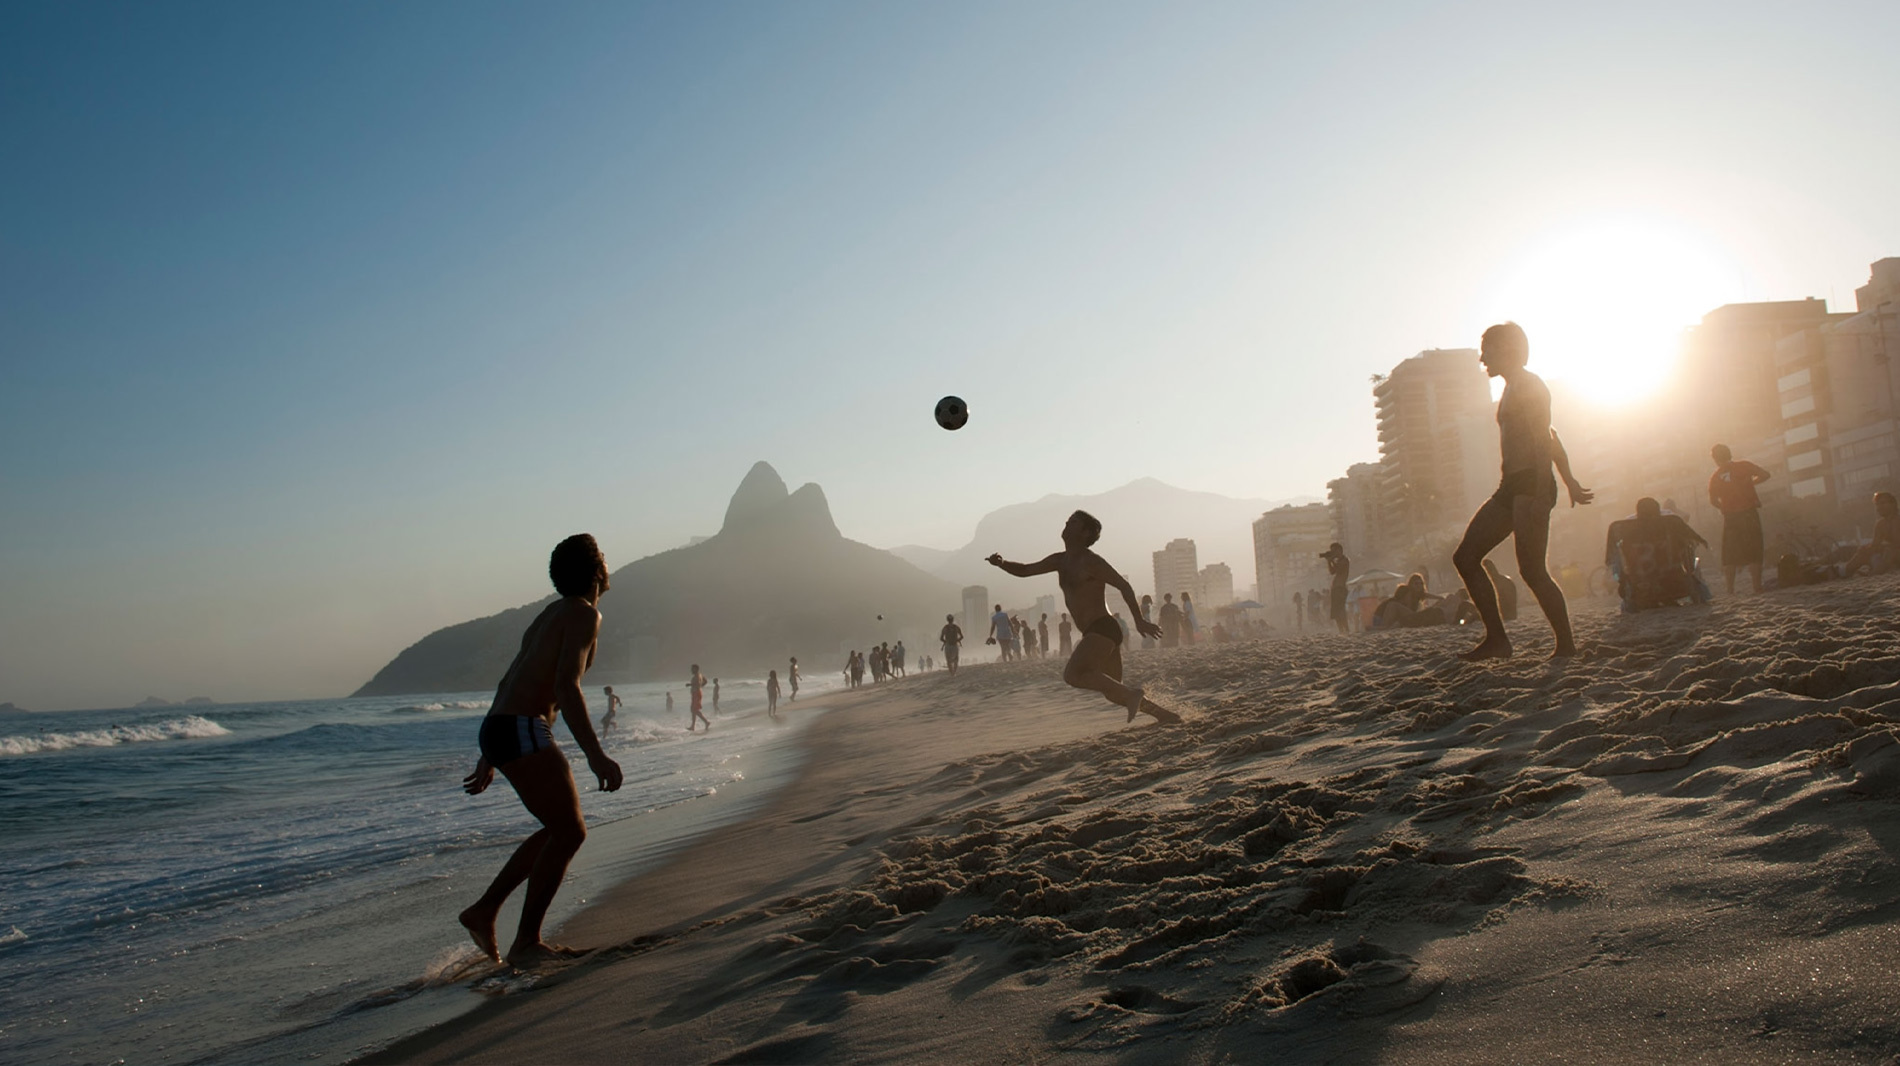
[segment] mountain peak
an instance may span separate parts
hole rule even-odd
[[[785,482],[770,464],[762,460],[752,466],[730,500],[721,531],[728,532],[753,523],[785,501],[790,496]]]

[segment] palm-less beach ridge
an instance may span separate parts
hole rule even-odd
[[[1121,713],[1061,686],[1054,663],[1029,663],[934,674],[845,697],[810,730],[807,770],[755,819],[717,832],[664,868],[618,887],[559,931],[591,956],[495,995],[470,1016],[399,1042],[363,1062],[1006,1062],[1112,1058],[1117,1061],[1889,1061],[1896,1041],[1894,844],[1900,840],[1900,626],[1888,611],[1900,579],[1880,578],[1627,617],[1585,605],[1578,613],[1579,659],[1553,664],[1537,620],[1512,625],[1520,657],[1483,666],[1458,662],[1467,634],[1449,629],[1202,646],[1132,658],[1130,675],[1188,712],[1184,726],[1123,725]]]

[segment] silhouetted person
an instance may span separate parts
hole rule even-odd
[[[591,724],[580,682],[594,660],[600,621],[597,600],[609,588],[608,569],[593,537],[579,533],[562,541],[552,552],[548,571],[561,598],[547,607],[527,627],[520,650],[503,677],[477,737],[482,755],[463,785],[471,796],[485,791],[498,769],[515,789],[524,806],[542,825],[517,847],[483,896],[457,917],[483,955],[500,962],[494,921],[502,904],[517,886],[527,883],[517,934],[506,956],[510,965],[528,966],[571,951],[542,941],[541,930],[546,912],[586,834],[578,790],[565,756],[554,744],[551,725],[558,710],[583,752],[601,791],[616,791],[622,783],[621,767],[604,753]]]
[[[776,720],[778,715],[776,710],[780,694],[780,684],[776,669],[769,671],[766,686],[766,693],[768,701],[768,716]]]
[[[896,645],[892,653],[892,667],[898,677],[907,676],[905,667],[906,655],[906,650],[901,640]]]
[[[1665,515],[1655,498],[1639,498],[1634,515],[1611,523],[1606,532],[1605,562],[1617,577],[1623,610],[1628,612],[1677,603],[1682,599],[1700,599],[1694,574],[1697,545],[1707,546],[1707,542],[1678,515]]]
[[[1446,597],[1430,593],[1427,588],[1424,574],[1415,572],[1395,589],[1394,595],[1382,602],[1374,612],[1374,628],[1413,628],[1445,624],[1455,616],[1440,606]]]
[[[1504,378],[1505,387],[1497,408],[1502,460],[1500,489],[1474,513],[1453,560],[1487,629],[1483,641],[1462,657],[1469,661],[1511,656],[1512,648],[1501,618],[1496,592],[1482,566],[1484,557],[1508,537],[1513,539],[1519,574],[1539,603],[1554,632],[1553,658],[1575,655],[1575,646],[1563,592],[1548,572],[1546,559],[1550,514],[1557,500],[1555,470],[1567,488],[1571,506],[1590,503],[1594,496],[1572,476],[1567,455],[1551,423],[1550,392],[1541,379],[1527,369],[1528,342],[1522,329],[1509,321],[1486,330],[1481,341],[1481,360],[1488,375]]]
[[[1038,638],[1038,656],[1046,659],[1049,649],[1049,630],[1048,619],[1046,613],[1041,615],[1037,628]]]
[[[958,667],[960,645],[965,637],[956,622],[953,614],[946,614],[946,624],[940,632],[940,644],[943,650],[946,668],[953,676]]]
[[[999,645],[1000,661],[1008,662],[1011,658],[1012,631],[1009,617],[999,604],[995,604],[995,610],[991,617],[990,634],[986,642]]]
[[[1305,608],[1303,594],[1296,591],[1293,596],[1294,614],[1296,625],[1296,630],[1303,630],[1305,621]]]
[[[716,714],[720,708],[720,700],[721,696],[720,679],[714,678],[712,682],[712,696],[713,710]]]
[[[1066,659],[1071,655],[1073,646],[1072,635],[1072,626],[1069,617],[1065,612],[1060,615],[1058,630],[1059,636],[1059,655]]]
[[[602,720],[601,737],[603,738],[611,732],[615,724],[618,710],[622,705],[623,701],[614,692],[612,686],[604,686],[604,693],[607,703],[607,708]]]
[[[665,692],[665,704],[666,710],[669,715],[675,710],[675,701],[670,689]]]
[[[687,685],[690,691],[690,705],[689,732],[693,731],[698,722],[705,722],[710,732],[710,721],[703,713],[703,695],[708,682],[706,677],[701,672],[698,664],[692,664],[692,672]]]
[[[794,655],[790,660],[788,675],[789,689],[788,702],[795,700],[798,693],[801,676],[797,659]]]
[[[1198,621],[1191,599],[1190,593],[1184,591],[1181,596],[1182,622],[1183,642],[1190,645],[1195,642],[1199,630]]]
[[[1487,575],[1491,580],[1497,595],[1501,617],[1506,621],[1516,620],[1518,610],[1518,593],[1515,581],[1500,571],[1488,557],[1482,562]]]
[[[1350,632],[1346,608],[1348,579],[1350,575],[1350,561],[1339,542],[1333,542],[1320,557],[1325,560],[1330,580],[1330,585],[1328,602],[1330,617],[1342,635]]]
[[[1711,457],[1717,466],[1709,481],[1708,491],[1710,502],[1723,514],[1722,565],[1728,594],[1734,595],[1736,570],[1747,566],[1755,593],[1762,592],[1762,566],[1764,555],[1764,538],[1759,511],[1761,504],[1755,486],[1769,479],[1769,472],[1749,461],[1734,459],[1728,446],[1716,443],[1711,450]]]
[[[1179,716],[1146,700],[1142,689],[1122,684],[1122,648],[1124,632],[1107,610],[1106,591],[1109,586],[1120,591],[1133,616],[1139,609],[1129,582],[1091,549],[1101,534],[1101,522],[1080,509],[1071,515],[1061,532],[1064,549],[1032,564],[1010,563],[994,552],[986,561],[1019,578],[1055,572],[1069,611],[1082,627],[1083,636],[1065,668],[1064,681],[1073,687],[1096,691],[1127,710],[1129,722],[1139,713],[1147,713],[1161,722],[1179,722]],[[1136,626],[1152,630],[1152,624],[1138,621]]]
[[[1173,593],[1164,593],[1163,603],[1159,610],[1159,619],[1160,643],[1163,648],[1171,648],[1179,645],[1182,620],[1181,609],[1173,602]]]
[[[1844,566],[1843,576],[1855,576],[1864,566],[1872,574],[1880,574],[1892,569],[1896,563],[1896,549],[1900,547],[1900,506],[1893,493],[1882,491],[1874,494],[1873,500],[1877,516],[1871,541],[1859,548]]]
[[[1151,623],[1155,622],[1154,613],[1154,604],[1152,596],[1144,595],[1141,599],[1139,616],[1143,622]],[[1141,630],[1142,649],[1153,649],[1156,645],[1156,640],[1145,627],[1136,627]]]

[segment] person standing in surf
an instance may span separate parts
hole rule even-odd
[[[690,705],[689,732],[693,732],[698,722],[705,722],[707,731],[710,732],[710,721],[703,712],[704,693],[709,681],[701,671],[699,665],[694,663],[687,685],[690,691]]]
[[[1498,491],[1475,512],[1453,559],[1487,631],[1480,644],[1461,656],[1468,661],[1509,657],[1513,651],[1502,619],[1496,591],[1482,564],[1485,557],[1508,537],[1513,539],[1520,578],[1535,596],[1556,637],[1552,658],[1571,657],[1576,651],[1563,592],[1548,572],[1546,557],[1551,512],[1557,501],[1556,473],[1565,483],[1571,506],[1591,503],[1594,495],[1573,477],[1566,452],[1551,423],[1551,396],[1541,378],[1528,370],[1528,342],[1523,329],[1511,321],[1488,328],[1482,336],[1480,358],[1487,374],[1505,381],[1496,416],[1500,431],[1502,478]]]
[[[1112,702],[1126,708],[1129,722],[1142,712],[1163,723],[1179,722],[1179,716],[1147,700],[1141,688],[1123,685],[1122,647],[1125,635],[1106,607],[1106,589],[1112,586],[1122,594],[1137,628],[1144,634],[1159,633],[1159,627],[1142,618],[1132,588],[1125,578],[1091,549],[1103,530],[1099,519],[1079,509],[1070,516],[1061,534],[1065,548],[1036,563],[1007,562],[996,552],[987,557],[987,562],[1018,578],[1055,572],[1069,611],[1083,631],[1081,639],[1065,668],[1063,680],[1072,687],[1100,692]]]
[[[580,681],[594,660],[601,619],[596,603],[609,586],[607,566],[592,535],[576,534],[556,545],[549,563],[550,576],[561,598],[544,609],[527,628],[518,654],[504,676],[478,734],[480,759],[462,784],[470,796],[487,790],[497,770],[511,783],[524,806],[542,825],[519,845],[482,897],[457,917],[483,955],[500,963],[495,923],[502,902],[525,881],[527,886],[516,937],[505,958],[511,966],[525,967],[576,952],[543,942],[541,927],[570,862],[587,836],[578,790],[567,759],[554,743],[550,727],[558,710],[584,754],[601,791],[616,791],[622,784],[622,768],[604,752],[590,721]]]

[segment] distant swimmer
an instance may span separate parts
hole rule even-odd
[[[1017,578],[1055,572],[1067,606],[1082,630],[1082,638],[1064,670],[1064,681],[1074,687],[1100,692],[1114,703],[1125,708],[1130,722],[1139,713],[1146,713],[1160,722],[1179,722],[1179,716],[1147,700],[1142,689],[1123,685],[1122,646],[1124,634],[1107,609],[1106,590],[1112,586],[1121,593],[1133,617],[1139,619],[1139,609],[1130,583],[1090,548],[1101,536],[1101,522],[1093,516],[1078,510],[1071,515],[1061,532],[1065,550],[1028,564],[1010,562],[993,553],[986,561]],[[1135,624],[1144,632],[1157,631],[1155,624],[1138,619]]]
[[[1558,500],[1554,470],[1563,480],[1572,506],[1591,503],[1594,495],[1573,477],[1567,454],[1551,423],[1551,394],[1541,379],[1527,369],[1529,344],[1522,328],[1508,321],[1487,329],[1482,338],[1480,359],[1488,375],[1503,378],[1505,385],[1497,410],[1502,459],[1502,478],[1499,490],[1474,513],[1453,560],[1486,627],[1486,637],[1462,657],[1469,661],[1509,657],[1513,650],[1501,618],[1497,595],[1481,561],[1507,537],[1513,539],[1520,577],[1537,600],[1554,632],[1553,657],[1569,657],[1576,652],[1563,592],[1549,574],[1546,559],[1551,511]]]
[[[769,671],[766,686],[766,693],[768,701],[768,716],[775,720],[778,718],[777,707],[780,694],[780,683],[776,669]]]
[[[1722,564],[1728,594],[1734,595],[1737,570],[1745,566],[1749,571],[1754,592],[1762,593],[1762,567],[1764,555],[1764,536],[1760,516],[1761,502],[1755,486],[1769,479],[1769,472],[1748,460],[1735,460],[1728,445],[1716,444],[1711,448],[1711,457],[1717,466],[1708,483],[1708,499],[1723,515]]]
[[[481,757],[462,784],[470,796],[486,791],[498,769],[542,827],[519,844],[484,895],[457,917],[479,949],[490,959],[501,962],[494,923],[504,901],[524,880],[527,884],[517,934],[505,960],[520,968],[576,952],[542,941],[541,925],[569,864],[587,836],[577,787],[565,755],[555,745],[550,727],[558,710],[582,750],[602,792],[618,790],[623,771],[603,750],[590,721],[580,683],[595,656],[600,617],[596,604],[609,585],[607,567],[593,536],[579,533],[562,541],[552,553],[548,570],[561,599],[545,608],[525,630],[520,651],[505,674],[478,736]]]
[[[703,714],[703,696],[708,680],[701,672],[698,664],[693,664],[687,687],[690,691],[690,707],[689,732],[694,731],[697,724],[703,721],[710,732],[710,720]]]
[[[1071,655],[1073,648],[1072,633],[1073,627],[1068,615],[1064,612],[1060,617],[1058,629],[1059,635],[1059,655],[1066,659]]]
[[[958,667],[960,645],[964,638],[963,632],[957,625],[953,614],[946,614],[946,623],[940,631],[939,640],[943,650],[945,667],[950,674],[954,675]]]
[[[612,731],[617,717],[617,712],[623,701],[614,692],[612,686],[604,686],[604,693],[607,703],[607,708],[602,721],[601,735],[603,738]]]
[[[1347,607],[1348,580],[1351,564],[1340,542],[1332,542],[1327,551],[1320,555],[1325,560],[1330,579],[1328,603],[1332,620],[1341,634],[1349,634]]]
[[[790,660],[789,673],[788,671],[789,690],[788,702],[795,701],[797,696],[801,677],[797,659],[794,655]]]

